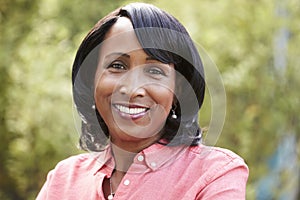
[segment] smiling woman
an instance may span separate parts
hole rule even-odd
[[[95,80],[95,91],[94,96],[96,107],[108,128],[111,141],[116,145],[130,152],[138,152],[158,140],[161,134],[158,134],[164,125],[172,106],[174,94],[175,80],[174,64],[170,63],[163,63],[147,55],[139,43],[134,31],[131,21],[126,17],[120,17],[107,33],[105,38],[106,42],[101,45],[98,65]],[[129,45],[122,41],[130,41]]]
[[[245,199],[245,188],[248,175],[248,169],[243,160],[231,151],[219,148],[205,146],[201,144],[202,133],[198,123],[198,112],[203,102],[205,85],[203,68],[199,54],[192,40],[186,30],[174,17],[152,5],[140,3],[134,3],[118,9],[99,21],[86,37],[78,50],[73,66],[73,72],[72,76],[74,101],[82,121],[82,131],[80,139],[80,144],[82,148],[94,153],[77,155],[60,162],[55,169],[51,171],[37,199],[158,199]]]

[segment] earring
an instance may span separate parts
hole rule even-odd
[[[177,119],[177,116],[174,109],[172,109],[172,113],[171,117],[174,119]]]
[[[96,109],[95,103],[94,106],[93,104],[91,108],[94,110]]]

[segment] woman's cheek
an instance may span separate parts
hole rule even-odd
[[[105,96],[113,93],[114,92],[116,80],[115,79],[104,76],[103,76],[99,78],[96,83],[96,94],[95,94],[96,96],[100,95],[101,96]]]
[[[166,113],[169,113],[169,109],[170,111],[172,106],[174,94],[172,90],[170,88],[166,88],[162,87],[158,88],[153,87],[151,92],[153,100],[158,104],[165,108],[166,109]]]

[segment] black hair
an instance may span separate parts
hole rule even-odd
[[[105,145],[109,136],[108,129],[105,123],[94,105],[94,77],[97,66],[97,59],[99,51],[98,45],[102,43],[106,34],[119,17],[126,17],[130,19],[138,39],[146,54],[164,63],[173,63],[176,71],[182,75],[181,79],[176,76],[176,99],[174,103],[173,109],[177,115],[177,119],[172,118],[172,112],[168,116],[163,130],[159,142],[168,145],[186,145],[193,146],[198,145],[201,141],[202,133],[198,123],[198,112],[202,105],[204,97],[205,89],[204,71],[200,56],[191,38],[185,28],[176,18],[156,7],[152,5],[143,3],[133,3],[124,7],[117,9],[99,21],[86,36],[78,49],[73,65],[72,73],[73,93],[74,102],[79,113],[82,119],[82,127],[80,141],[81,148],[92,151],[99,151]],[[193,104],[196,99],[196,105]],[[183,78],[187,81],[182,80]]]

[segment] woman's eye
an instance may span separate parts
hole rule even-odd
[[[124,64],[117,62],[113,63],[111,63],[107,68],[110,70],[115,71],[126,70],[126,66]]]
[[[149,71],[147,72],[153,75],[161,75],[165,76],[166,75],[162,69],[155,67],[151,67],[153,68],[150,68],[146,71]]]

